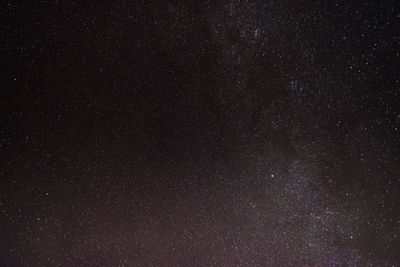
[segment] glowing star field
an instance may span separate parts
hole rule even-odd
[[[71,1],[5,1],[1,5],[0,49],[2,70],[0,107],[0,266],[357,266],[400,266],[400,7],[397,1],[141,1],[117,0],[106,3]]]

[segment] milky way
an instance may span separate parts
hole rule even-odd
[[[124,0],[105,4],[70,1],[38,1],[34,3],[4,2],[2,10],[1,45],[3,74],[0,107],[0,201],[1,225],[0,266],[396,266],[400,264],[400,63],[400,9],[396,1],[365,1],[359,4],[348,1],[153,1],[134,1]]]

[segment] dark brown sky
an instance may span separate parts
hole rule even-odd
[[[1,220],[0,266],[285,266],[395,266],[400,264],[400,141],[399,5],[394,1],[367,1],[357,4],[346,1],[218,1],[125,1],[102,4],[92,2],[64,1],[3,2],[1,10],[0,47],[2,62],[0,113],[0,204]]]

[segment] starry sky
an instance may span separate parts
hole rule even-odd
[[[264,0],[142,1],[117,0],[104,3],[73,1],[2,1],[1,6],[0,50],[1,54],[0,153],[0,266],[400,266],[400,6],[397,0],[370,1],[319,0],[291,1]]]

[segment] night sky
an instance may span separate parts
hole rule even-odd
[[[104,3],[53,0],[49,1],[5,1],[1,3],[0,53],[1,57],[0,104],[0,266],[348,266],[400,266],[400,5],[399,1],[310,1],[246,0],[200,1],[141,1],[117,0]]]

